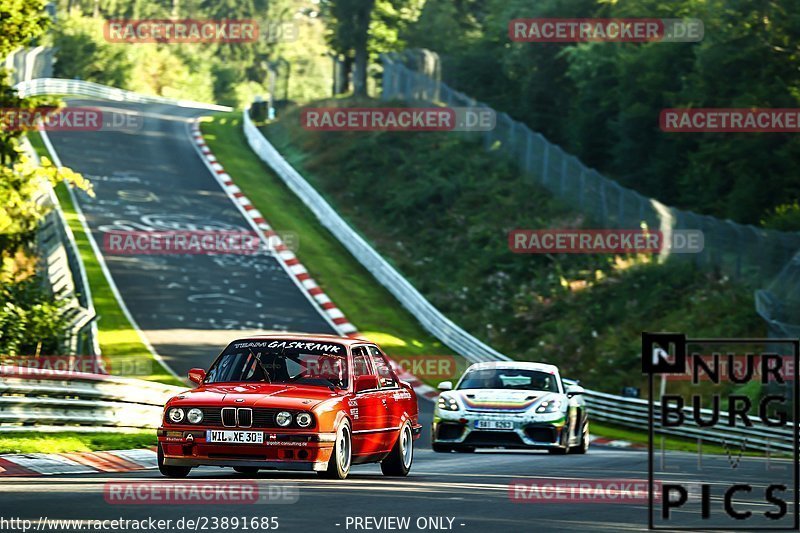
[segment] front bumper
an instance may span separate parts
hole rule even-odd
[[[264,442],[260,444],[235,444],[206,442],[206,429],[200,428],[184,429],[163,427],[158,430],[158,441],[162,449],[165,465],[182,466],[253,467],[263,469],[302,471],[319,471],[327,469],[333,448],[336,434],[312,432],[304,433],[275,433],[264,431]]]
[[[516,414],[508,413],[469,412],[435,413],[432,429],[432,442],[454,448],[498,447],[528,449],[554,449],[563,447],[562,434],[566,427],[566,419],[560,414],[540,416],[531,416],[526,413]],[[514,428],[507,430],[487,429],[477,429],[474,424],[480,420],[511,422]]]

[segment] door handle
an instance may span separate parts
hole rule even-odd
[[[388,408],[387,400],[384,398],[382,399],[381,399],[383,406]]]

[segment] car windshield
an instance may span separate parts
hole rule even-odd
[[[470,371],[465,374],[457,388],[462,389],[499,389],[528,390],[558,392],[558,388],[555,375],[550,373],[536,370],[501,368],[491,368]]]
[[[205,383],[244,382],[259,382],[344,388],[348,386],[348,368],[345,348],[341,344],[285,340],[277,341],[253,341],[235,342],[229,345],[208,371]]]

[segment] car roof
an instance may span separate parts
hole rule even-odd
[[[300,333],[283,332],[271,334],[257,335],[234,339],[230,342],[241,342],[255,340],[298,340],[307,341],[336,342],[348,346],[356,344],[366,343],[375,344],[365,339],[339,336],[328,334],[318,334]]]
[[[470,366],[467,370],[481,370],[493,368],[506,369],[514,369],[537,370],[552,373],[558,373],[558,367],[554,365],[545,363],[522,361],[498,361],[494,362],[486,362],[476,363]]]

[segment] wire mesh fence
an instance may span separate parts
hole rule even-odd
[[[480,135],[485,148],[515,161],[522,173],[520,179],[538,182],[567,204],[589,216],[599,228],[639,228],[644,226],[668,232],[674,229],[701,230],[704,236],[704,250],[697,254],[673,254],[672,258],[695,261],[699,266],[715,270],[732,278],[747,280],[755,286],[765,286],[788,264],[800,247],[800,233],[781,232],[740,224],[670,207],[623,186],[599,173],[522,123],[514,120],[505,113],[496,113],[496,126],[492,131],[466,133],[473,136]],[[401,100],[411,103],[435,103],[455,107],[488,107],[426,74],[411,69],[396,58],[385,56],[382,99],[387,100]],[[796,263],[797,273],[791,276],[793,285],[800,298],[800,285],[793,282],[800,279],[800,258]]]
[[[567,204],[590,217],[599,228],[642,228],[658,229],[669,235],[673,229],[700,230],[704,236],[704,251],[694,254],[672,254],[671,259],[690,260],[700,266],[765,289],[757,291],[757,311],[769,323],[771,336],[800,337],[800,233],[775,231],[737,223],[670,207],[623,186],[599,173],[522,123],[501,112],[496,114],[496,126],[492,131],[464,133],[468,136],[482,136],[483,148],[513,159],[521,171],[520,179],[537,182]],[[435,103],[455,107],[489,108],[426,73],[411,69],[395,56],[384,56],[383,100],[400,100],[415,104]]]

